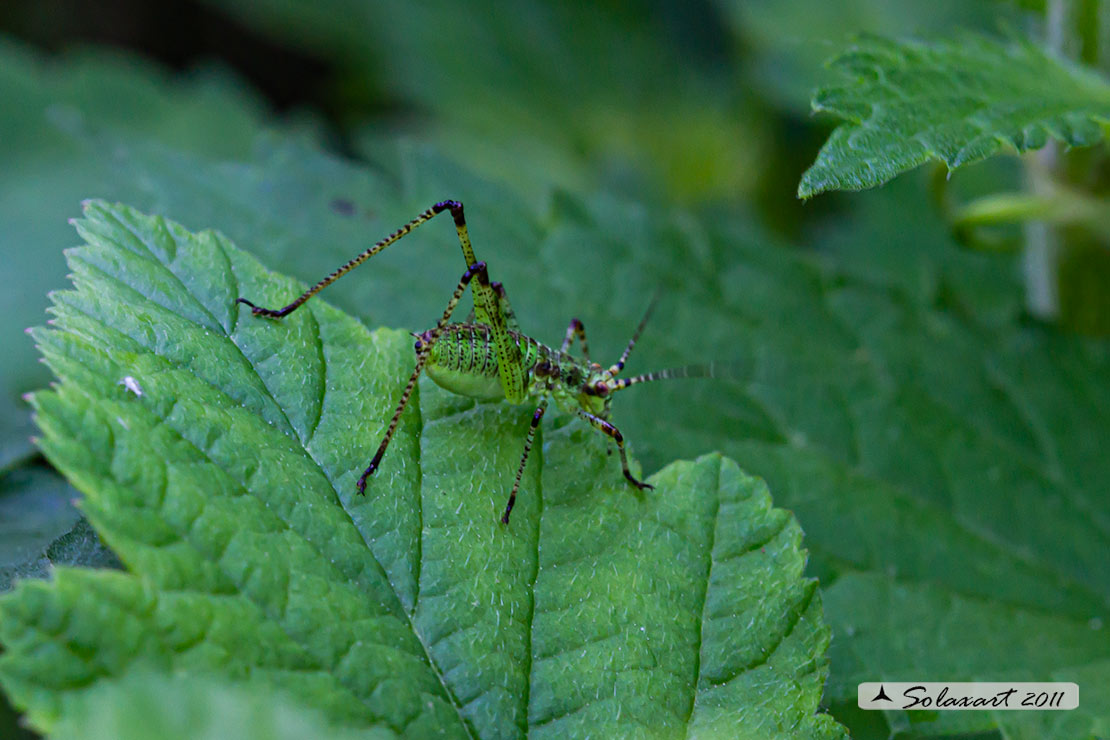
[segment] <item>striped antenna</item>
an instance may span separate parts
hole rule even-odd
[[[609,383],[613,391],[620,390],[637,384],[661,380],[685,378],[731,378],[735,379],[743,377],[741,364],[737,362],[710,362],[660,370],[643,374],[629,378],[615,379]]]
[[[620,373],[643,330],[650,319],[659,300],[661,293],[661,289],[656,291],[644,315],[628,343],[618,362],[611,366],[608,370],[609,376],[614,376]]]

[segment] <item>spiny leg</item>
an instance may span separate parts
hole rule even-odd
[[[477,261],[469,237],[462,204],[453,200],[446,200],[436,204],[393,233],[357,256],[309,289],[291,303],[280,309],[269,309],[258,306],[243,297],[236,301],[251,307],[252,314],[275,318],[286,316],[330,284],[404,236],[420,225],[447,209],[451,212],[469,273],[472,267],[482,265],[482,270],[471,275],[478,277],[478,283],[473,287],[475,322],[490,327],[496,350],[499,377],[506,399],[512,403],[520,403],[526,396],[525,375],[519,347],[510,334],[508,326],[516,323],[503,289],[494,290],[484,264]],[[400,408],[375,459],[379,461],[399,418]],[[370,475],[377,466],[373,464],[360,480],[360,491],[364,488],[366,475]],[[457,297],[452,299],[451,310],[458,301]],[[422,366],[418,361],[416,377]],[[403,399],[401,410],[407,400],[407,394]]]
[[[622,471],[625,478],[640,489],[653,490],[653,486],[637,479],[630,473],[623,437],[619,429],[609,422],[586,411],[579,409],[576,413],[597,429],[610,437],[616,442],[618,449],[622,466]]]
[[[528,457],[533,444],[535,433],[546,410],[548,399],[545,395],[534,412],[526,439],[524,449],[505,511],[501,519],[503,524],[508,524],[510,515],[514,505]]]
[[[456,208],[459,214],[455,218],[461,246],[468,266],[477,262],[465,230],[465,222],[460,230],[457,223],[462,219],[462,203],[448,200],[435,204],[404,225],[328,275],[289,304],[280,309],[269,309],[257,306],[252,302],[244,298],[238,298],[236,303],[243,303],[251,308],[252,314],[273,318],[281,318],[289,314],[313,296],[335,281],[406,235],[418,226],[430,220],[445,210],[451,210],[454,216]]]
[[[483,272],[473,290],[476,322],[490,327],[495,345],[501,385],[507,400],[519,404],[526,396],[524,372],[519,347],[509,334],[508,323],[516,324],[510,308],[507,316],[502,307],[503,288],[500,293],[492,287],[487,274]],[[271,309],[260,307],[245,298],[238,298],[237,302],[251,307],[252,314],[275,318],[286,316],[330,284],[441,212],[449,210],[454,221],[460,245],[468,268],[477,262],[469,237],[462,204],[452,199],[437,203],[389,236],[383,239],[336,270],[283,308]],[[506,298],[504,306],[508,306]]]
[[[319,292],[349,272],[443,211],[451,211],[467,267],[478,263],[469,238],[462,203],[452,200],[446,200],[437,203],[388,236],[384,238],[340,267],[306,291],[289,304],[279,309],[270,309],[258,306],[245,298],[238,298],[236,303],[242,303],[251,308],[252,314],[273,318],[281,318],[289,314]],[[487,278],[475,291],[475,314],[478,322],[491,326],[495,331],[499,328],[504,329],[505,321],[501,314],[497,297]],[[499,350],[512,344],[506,334],[499,340]],[[507,352],[507,359],[511,358],[511,352]]]
[[[506,399],[511,403],[521,403],[526,395],[525,375],[519,347],[509,333],[510,324],[515,327],[516,323],[503,288],[496,290],[491,283],[487,272],[483,270],[477,277],[477,283],[472,287],[476,322],[490,327],[496,352],[499,378]],[[470,242],[461,203],[454,201],[445,201],[451,211],[467,264],[472,266],[476,262]]]
[[[510,303],[502,283],[497,281],[492,281],[490,285],[497,297],[501,314],[504,319],[506,328],[513,332],[522,333],[520,327]],[[466,323],[476,323],[476,314],[473,308],[468,313]]]
[[[462,251],[468,267],[440,323],[424,346],[424,354],[419,356],[416,366],[376,456],[358,481],[359,493],[364,492],[366,478],[375,471],[393,434],[432,344],[438,337],[471,278],[478,276],[478,283],[473,287],[475,322],[490,327],[496,350],[499,380],[506,398],[510,403],[520,403],[526,397],[525,374],[519,347],[508,331],[517,324],[503,287],[493,288],[485,264],[477,261],[469,238],[462,203],[448,199],[436,204],[335,271],[281,309],[269,309],[258,306],[243,297],[236,301],[249,306],[253,314],[274,318],[284,317],[329,285],[414,229],[445,210],[451,211]]]
[[[488,283],[487,263],[477,262],[469,267],[460,279],[442,316],[435,327],[428,335],[417,354],[416,365],[403,392],[399,403],[391,419],[386,433],[374,457],[357,482],[357,492],[364,495],[367,478],[377,470],[399,422],[401,416],[436,340],[440,337],[451,315],[459,303],[466,288],[476,275],[480,281],[484,278]]]
[[[496,291],[488,280],[488,275],[478,275],[478,285],[472,289],[474,296],[476,322],[490,327],[498,365],[498,375],[506,400],[514,404],[522,403],[527,395],[525,373],[519,346],[510,334],[510,329],[519,332],[519,328],[503,287],[499,286]],[[481,300],[487,301],[485,306],[480,305]]]
[[[619,374],[623,368],[638,339],[652,315],[655,308],[658,302],[660,293],[657,291],[653,297],[644,315],[628,343],[618,362],[613,365],[609,368],[608,373],[612,376]]]
[[[566,353],[575,337],[577,337],[582,347],[582,356],[589,363],[589,354],[585,331],[583,323],[577,318],[572,318],[567,328],[564,340],[560,349],[560,353]]]

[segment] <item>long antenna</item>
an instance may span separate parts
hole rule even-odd
[[[637,341],[651,317],[658,302],[662,291],[657,289],[644,315],[628,343],[619,360],[609,368],[608,373],[612,376],[619,374],[626,362]]]
[[[660,370],[639,375],[634,377],[614,379],[611,383],[612,390],[620,390],[637,384],[661,380],[687,378],[743,378],[742,365],[737,362],[710,362]]]

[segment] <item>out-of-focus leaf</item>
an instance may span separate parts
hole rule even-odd
[[[52,583],[28,581],[0,601],[0,680],[36,726],[49,730],[80,691],[142,662],[165,668],[216,671],[249,684],[285,687],[341,725],[380,723],[409,736],[625,735],[634,732],[759,738],[844,737],[843,728],[816,711],[826,674],[823,653],[827,643],[814,581],[805,579],[800,529],[788,514],[771,508],[767,489],[718,455],[672,464],[654,476],[650,496],[628,488],[596,432],[579,422],[543,436],[509,528],[497,516],[519,455],[529,409],[470,402],[423,384],[405,414],[385,463],[362,498],[353,485],[386,424],[412,359],[408,334],[384,329],[373,333],[319,300],[281,322],[256,319],[234,300],[244,294],[268,305],[300,291],[212,232],[193,235],[174,223],[94,202],[77,226],[89,246],[68,253],[76,290],[54,293],[54,327],[34,334],[60,384],[33,397],[46,454],[86,494],[82,506],[93,524],[136,575],[59,569]]]
[[[0,337],[5,350],[0,360],[0,470],[31,455],[29,411],[20,396],[46,383],[48,377],[22,330],[41,321],[48,291],[64,285],[65,264],[60,251],[74,240],[65,220],[74,215],[81,200],[92,195],[127,197],[143,187],[140,183],[113,178],[115,157],[125,156],[111,136],[119,136],[131,143],[155,140],[183,151],[215,157],[246,156],[262,123],[263,108],[254,95],[218,70],[199,71],[188,77],[176,78],[140,59],[106,50],[72,53],[48,59],[0,36],[0,170],[0,262]]]
[[[761,92],[787,109],[797,112],[806,107],[814,88],[828,81],[823,71],[824,62],[853,38],[864,32],[886,36],[937,35],[961,29],[995,30],[1002,19],[1016,20],[1011,4],[938,0],[924,4],[918,0],[839,0],[835,2],[815,2],[811,0],[714,0],[745,53],[742,60],[746,75]]]
[[[929,185],[936,180],[934,174],[922,170],[867,192],[844,196],[842,212],[812,229],[805,242],[836,261],[838,269],[864,282],[896,288],[908,299],[961,317],[970,324],[988,330],[997,328],[1008,329],[1021,319],[1024,297],[1019,267],[1013,255],[970,250],[959,245],[935,204]],[[970,200],[979,192],[996,191],[1001,183],[1015,180],[1016,159],[999,158],[966,171],[948,187],[969,194],[959,196]]]
[[[0,591],[9,589],[14,578],[29,572],[39,573],[45,571],[44,554],[51,543],[74,527],[81,515],[70,503],[77,494],[63,479],[44,468],[23,468],[3,475],[0,481],[0,577]]]
[[[305,740],[309,738],[327,738],[331,740],[389,740],[397,735],[382,727],[359,730],[334,725],[321,713],[304,707],[295,696],[254,686],[247,688],[217,677],[172,675],[139,669],[97,683],[94,687],[71,698],[65,717],[50,736],[56,740],[220,740],[228,738],[240,740]]]
[[[935,266],[949,270],[939,255],[920,286],[905,280],[890,266],[868,271],[859,257],[844,265],[800,257],[733,219],[666,218],[614,203],[568,203],[541,252],[549,274],[570,263],[588,276],[589,292],[603,297],[601,331],[634,326],[638,306],[655,285],[665,285],[664,301],[633,355],[632,371],[713,358],[736,360],[745,368],[742,382],[693,382],[647,386],[614,401],[615,419],[649,465],[657,456],[715,444],[764,477],[804,525],[815,571],[829,581],[856,571],[882,574],[908,585],[927,584],[975,609],[1053,614],[1079,632],[1110,619],[1110,580],[1102,563],[1110,542],[1110,504],[1104,495],[1110,462],[1100,449],[1110,429],[1110,345],[1067,338],[1016,323],[1006,293],[964,301],[980,282],[998,283],[988,261],[967,259],[969,269],[953,284]],[[882,607],[866,602],[838,601],[836,644],[862,642],[877,655],[893,653],[906,636],[879,630],[853,632],[848,627],[861,610],[881,618]],[[1050,631],[1032,645],[1046,666],[1067,645]],[[577,249],[603,224],[608,235],[599,255],[585,258]],[[1105,669],[1110,643],[1076,668],[1089,676]],[[958,718],[948,714],[916,727],[924,734],[944,735]],[[942,662],[948,648],[921,632],[918,648]],[[833,702],[854,701],[855,694],[833,680]],[[605,269],[606,262],[628,265],[616,273]],[[600,346],[621,347],[611,333]],[[982,716],[980,730],[993,726],[993,718]],[[962,666],[952,655],[950,677]]]
[[[343,91],[349,96],[369,88],[425,113],[419,131],[472,170],[506,180],[532,200],[542,199],[551,184],[589,192],[599,186],[667,196],[665,200],[739,199],[753,190],[767,167],[768,121],[735,79],[733,66],[727,62],[729,40],[712,5],[688,2],[667,10],[654,3],[522,0],[509,11],[499,2],[471,3],[337,0],[297,4],[268,1],[209,0],[245,22],[327,58],[347,72]],[[394,134],[393,127],[379,122],[367,126],[365,149]]]
[[[967,33],[957,41],[936,42],[892,41],[867,35],[832,63],[852,81],[845,85],[818,90],[813,102],[815,111],[828,111],[847,121],[835,130],[799,184],[798,196],[804,198],[832,189],[858,190],[882,184],[900,173],[935,158],[953,169],[1006,151],[1019,153],[1044,146],[1050,136],[1072,146],[1090,145],[1102,139],[1102,124],[1110,120],[1110,85],[1094,72],[1051,56],[1030,42],[1014,41],[1004,43]]]
[[[4,474],[0,481],[0,592],[9,590],[14,579],[28,577],[45,577],[54,565],[69,564],[97,567],[114,567],[116,560],[102,545],[94,532],[80,515],[71,501],[79,494],[58,475],[45,467],[24,467]]]
[[[850,574],[826,589],[828,605],[838,604],[837,612],[844,621],[837,625],[838,633],[853,635],[853,639],[832,646],[839,670],[830,683],[830,694],[855,699],[857,684],[864,681],[899,680],[957,675],[969,680],[1014,682],[1025,681],[1066,681],[1079,683],[1081,700],[1078,710],[1062,712],[944,712],[948,731],[977,732],[1000,725],[1006,738],[1080,738],[1104,736],[1110,726],[1110,690],[1106,681],[1110,665],[1105,623],[1095,620],[1087,623],[1037,611],[1013,607],[1003,602],[988,603],[926,585],[907,583],[879,574]],[[854,637],[882,632],[885,636],[881,650],[874,641]],[[943,650],[922,650],[923,642],[945,645]],[[924,735],[929,722],[913,722]],[[1045,634],[1054,638],[1043,646]],[[866,610],[857,608],[862,603],[870,605]]]

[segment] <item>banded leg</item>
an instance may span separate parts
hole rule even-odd
[[[505,296],[503,288],[495,291],[483,262],[483,269],[476,273],[477,284],[472,287],[476,322],[490,327],[495,347],[498,364],[499,378],[506,399],[511,403],[521,403],[526,395],[525,375],[519,347],[510,335],[507,323],[516,323],[510,308],[507,313],[503,311],[501,298]],[[471,245],[461,202],[448,200],[437,204],[430,210],[449,209],[455,223],[458,236],[468,267],[478,264]],[[506,296],[504,305],[507,309],[508,305]]]
[[[289,304],[280,309],[269,309],[257,306],[246,298],[238,298],[236,302],[250,306],[253,315],[274,318],[282,318],[295,310],[309,299],[341,277],[411,232],[417,227],[433,218],[444,210],[451,210],[455,220],[461,246],[468,266],[477,262],[470,243],[462,213],[462,203],[448,200],[436,204],[346,263],[321,280]]]
[[[582,322],[577,318],[572,318],[567,328],[564,340],[559,351],[566,354],[574,338],[577,337],[581,345],[583,358],[588,362],[590,361],[588,348],[584,326]]]
[[[526,396],[525,379],[519,347],[509,334],[508,321],[515,322],[510,309],[508,317],[503,313],[499,294],[492,286],[484,270],[473,290],[476,322],[490,327],[494,341],[498,363],[500,381],[507,400],[512,403],[521,403]],[[253,315],[274,318],[283,318],[332,283],[443,211],[450,211],[455,224],[459,241],[467,267],[478,264],[469,237],[462,202],[446,200],[434,205],[400,228],[351,260],[320,281],[289,304],[279,309],[263,308],[240,296],[236,301],[250,307]]]
[[[386,433],[370,464],[360,477],[357,483],[358,494],[365,494],[366,479],[377,470],[391,439],[395,432],[401,416],[430,353],[431,348],[441,335],[451,315],[461,300],[466,288],[476,276],[480,281],[484,278],[488,283],[487,263],[477,262],[469,267],[460,279],[444,312],[434,329],[430,331],[417,353],[416,365],[405,387],[398,405],[391,419]]]
[[[501,519],[503,524],[508,524],[510,515],[514,505],[528,457],[533,444],[535,433],[546,410],[549,399],[545,396],[534,412],[526,439],[524,449],[505,511]]]
[[[610,437],[616,442],[620,456],[623,474],[626,479],[641,489],[653,490],[654,486],[638,480],[630,473],[623,437],[619,429],[609,422],[583,410],[579,409],[576,413],[597,429]]]

